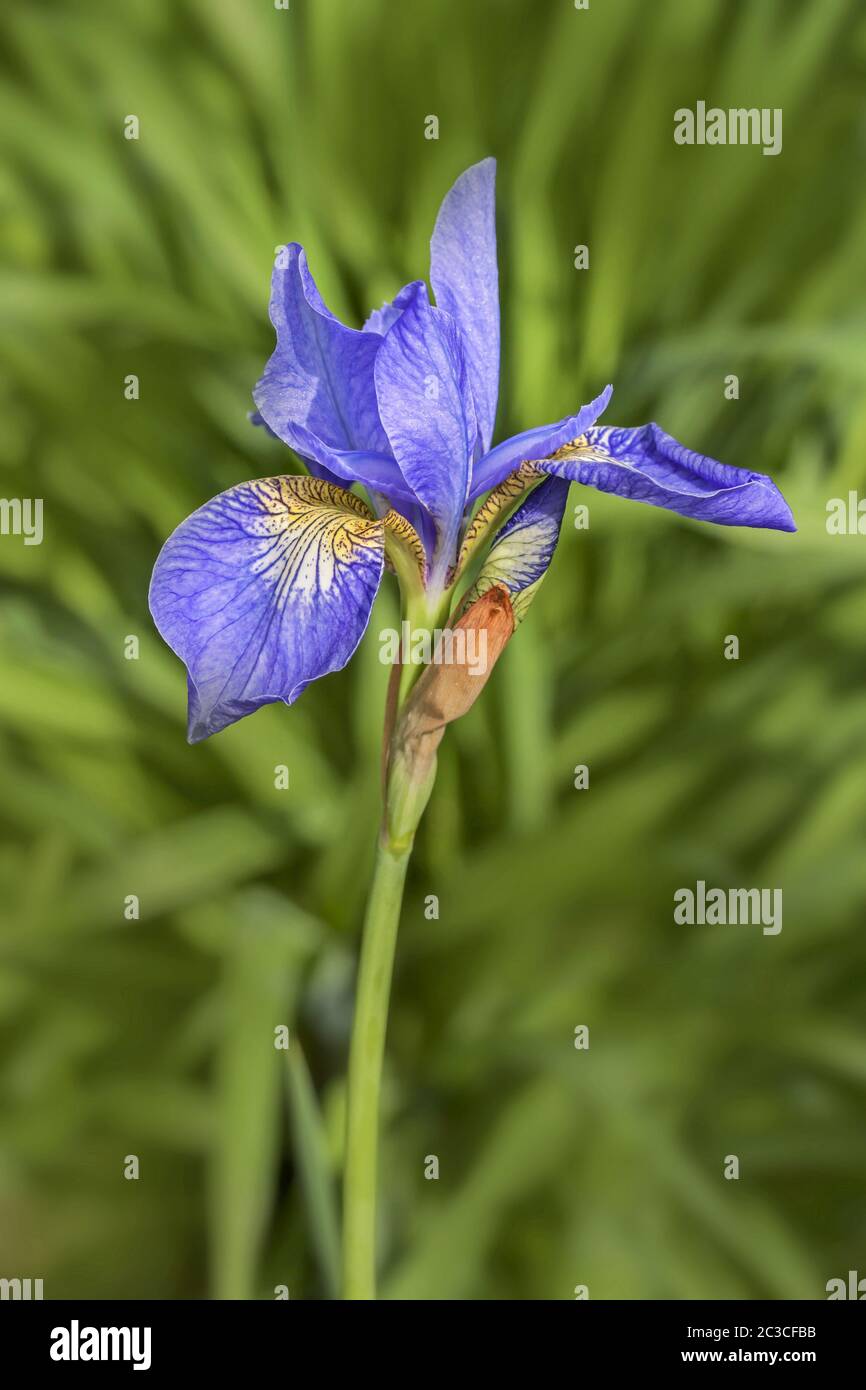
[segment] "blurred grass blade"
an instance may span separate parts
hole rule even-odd
[[[220,1299],[249,1299],[256,1296],[256,1271],[267,1225],[274,1205],[281,1111],[283,1052],[275,1046],[275,1028],[290,1024],[290,1006],[286,969],[295,946],[291,936],[258,900],[237,900],[238,919],[227,950],[224,986],[224,1027],[217,1068],[217,1141],[212,1164],[211,1203],[213,1297]]]
[[[324,1128],[311,1076],[300,1045],[294,1039],[286,1055],[286,1080],[295,1156],[298,1165],[306,1216],[324,1287],[329,1298],[338,1299],[340,1286],[340,1241],[337,1197]]]

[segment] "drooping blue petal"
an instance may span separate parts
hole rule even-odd
[[[418,293],[422,294],[426,297],[426,286],[423,281],[414,281],[406,285],[395,297],[393,301],[387,302],[379,309],[373,310],[364,323],[364,331],[373,332],[383,336],[404,310],[413,300]]]
[[[568,482],[555,478],[549,478],[536,487],[518,507],[496,536],[488,558],[495,557],[501,576],[501,581],[514,595],[536,582],[547,570],[557,543],[569,487]]]
[[[563,445],[582,435],[595,422],[605,409],[612,393],[612,386],[608,385],[602,393],[578,412],[555,423],[533,428],[518,434],[498,445],[476,464],[473,474],[470,496],[472,500],[495,487],[522,463],[547,458]]]
[[[340,323],[325,305],[309,271],[302,247],[293,243],[280,252],[272,277],[270,316],[277,334],[277,345],[253,393],[260,415],[271,430],[291,447],[338,473],[328,455],[357,455],[358,481],[365,482],[370,458],[389,456],[388,441],[379,419],[373,375],[375,358],[383,339],[380,334],[354,330]]]
[[[521,621],[547,570],[558,540],[569,487],[567,480],[550,477],[535,488],[518,507],[496,536],[483,564],[476,581],[463,603],[470,603],[494,584],[502,585],[509,591],[516,623]]]
[[[439,211],[431,240],[431,282],[438,306],[453,317],[466,345],[471,385],[483,452],[489,448],[493,433],[498,396],[500,337],[495,215],[495,160],[489,157],[463,172],[445,197]]]
[[[671,510],[685,516],[722,525],[767,528],[789,531],[797,530],[790,508],[772,479],[757,472],[729,466],[690,450],[652,423],[638,428],[595,427],[587,430],[579,440],[559,451],[559,455],[540,464],[542,471],[592,486],[598,489]]]
[[[477,432],[464,346],[457,327],[448,314],[431,306],[418,294],[388,330],[376,360],[375,381],[380,415],[400,470],[420,502],[427,508],[436,523],[439,554],[451,556],[468,494],[471,460]]]
[[[277,477],[241,484],[212,499],[178,526],[157,558],[150,589],[150,609],[161,636],[187,666],[190,684],[189,741],[195,743],[270,702],[293,703],[311,680],[345,666],[365,631],[384,565],[384,526],[358,497],[311,477]]]

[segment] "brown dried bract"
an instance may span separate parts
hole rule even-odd
[[[428,666],[417,681],[397,722],[393,743],[393,756],[398,757],[413,780],[423,781],[432,764],[447,725],[468,712],[486,684],[499,657],[516,628],[509,592],[502,585],[494,585],[476,600],[453,627],[455,631],[486,630],[487,665],[483,674],[471,674],[468,661]]]

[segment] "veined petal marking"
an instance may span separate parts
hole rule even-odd
[[[463,598],[460,607],[461,612],[495,585],[504,588],[509,594],[516,625],[521,622],[545,575],[558,541],[568,489],[568,481],[554,477],[548,477],[523,500],[496,536],[474,584]]]
[[[790,531],[797,529],[790,509],[775,483],[767,476],[739,467],[732,467],[688,448],[654,424],[631,428],[593,426],[538,464],[543,471],[607,492],[666,509],[694,519],[722,525],[757,527]]]
[[[416,576],[413,567],[417,567],[417,578],[423,586],[426,579],[427,561],[425,549],[421,538],[410,521],[399,512],[392,508],[384,516],[386,560],[387,567],[399,576],[403,574],[413,585]]]
[[[455,573],[461,572],[473,554],[488,536],[505,511],[528,489],[546,476],[533,462],[523,462],[490,492],[472,519],[465,533],[458,557]]]
[[[250,565],[250,572],[264,576],[271,575],[282,593],[295,584],[306,592],[314,588],[329,590],[334,582],[336,563],[351,564],[357,547],[381,546],[383,527],[363,500],[350,492],[313,477],[280,476],[253,481],[248,486],[266,514],[260,520],[250,523],[249,535],[273,536],[275,542]]]
[[[363,634],[384,567],[384,525],[359,497],[317,478],[282,476],[241,484],[211,500],[182,522],[164,546],[155,566],[150,595],[151,610],[161,635],[187,666],[190,683],[190,740],[196,742],[269,702],[292,703],[311,680],[345,666]]]
[[[602,449],[592,444],[587,434],[583,434],[572,441],[560,447],[549,457],[553,460],[568,458],[578,458],[588,461],[606,462],[610,461],[610,455]]]

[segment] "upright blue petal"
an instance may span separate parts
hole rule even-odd
[[[463,601],[464,607],[495,584],[504,586],[510,594],[516,624],[521,621],[548,568],[558,541],[569,485],[567,481],[551,476],[535,488],[518,507],[496,536],[475,583]]]
[[[292,243],[281,253],[273,270],[270,315],[277,334],[277,345],[253,394],[259,413],[272,432],[306,458],[311,458],[341,477],[378,487],[387,471],[396,482],[398,474],[391,463],[389,445],[378,414],[374,381],[374,361],[383,339],[379,333],[358,331],[342,325],[326,307],[307,267],[305,254],[300,246]]]
[[[797,529],[789,506],[772,480],[763,474],[730,466],[690,450],[652,423],[638,428],[595,427],[586,431],[579,439],[559,450],[556,456],[538,464],[543,471],[600,489],[671,510],[685,516],[722,525],[766,528],[793,531]]]
[[[445,197],[439,211],[431,240],[431,282],[438,306],[452,316],[464,338],[469,365],[469,374],[483,451],[489,449],[495,421],[499,380],[500,330],[495,215],[495,159],[488,158],[464,171]]]
[[[273,477],[235,486],[211,500],[182,522],[165,544],[155,564],[150,591],[150,611],[163,638],[187,666],[189,681],[189,740],[195,743],[270,702],[293,703],[311,680],[345,666],[363,635],[384,566],[384,526],[357,496],[311,477]]]
[[[522,463],[545,459],[562,446],[580,436],[595,422],[605,409],[613,391],[609,384],[601,394],[578,412],[555,423],[533,428],[514,436],[495,447],[476,465],[473,472],[470,501],[494,488]]]
[[[380,415],[402,475],[436,522],[438,550],[445,563],[450,562],[467,498],[472,454],[477,434],[465,352],[459,331],[449,315],[430,306],[419,294],[387,332],[376,360],[375,377]]]
[[[387,302],[379,309],[373,310],[364,323],[364,331],[373,332],[384,335],[408,305],[413,301],[417,294],[422,293],[426,298],[426,287],[423,281],[414,281],[406,285],[395,297],[393,301]]]

